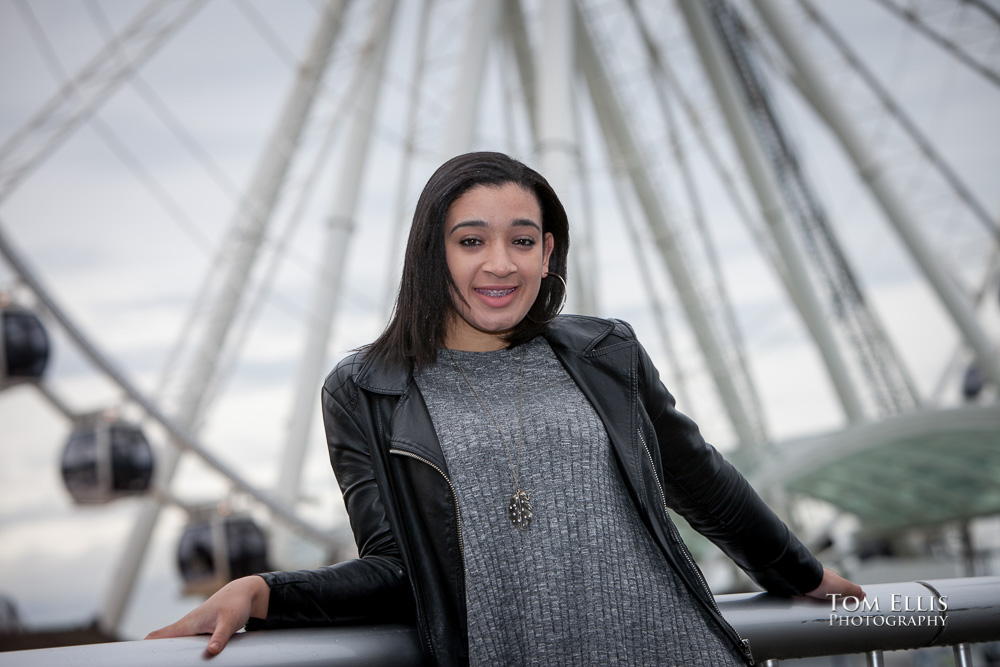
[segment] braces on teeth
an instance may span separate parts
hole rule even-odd
[[[481,289],[477,291],[490,297],[501,297],[511,293],[515,289],[511,288],[509,289]]]

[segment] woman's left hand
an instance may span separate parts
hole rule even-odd
[[[805,595],[825,601],[829,601],[829,596],[833,594],[844,597],[854,597],[860,600],[865,598],[865,594],[860,586],[842,577],[835,572],[827,568],[824,568],[823,578],[819,586]]]

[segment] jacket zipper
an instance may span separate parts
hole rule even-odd
[[[440,474],[447,484],[451,492],[453,501],[455,508],[456,524],[458,532],[459,543],[462,571],[464,574],[465,568],[464,541],[461,519],[461,516],[459,511],[457,493],[450,479],[444,471],[437,465],[425,458],[407,451],[399,449],[390,449],[389,453],[413,459],[429,466]],[[429,639],[424,639],[428,644],[428,648],[430,655],[435,655],[433,647],[429,645]]]
[[[680,548],[685,558],[698,579],[719,619],[730,629],[739,640],[742,652],[750,665],[755,665],[751,651],[750,641],[742,637],[723,615],[711,591],[699,569],[696,565],[688,549],[679,536],[676,526],[672,522],[668,522],[672,536]],[[641,430],[637,429],[638,435],[648,459],[659,493],[664,514],[669,517],[668,509],[662,484],[658,474],[650,451]]]
[[[460,552],[464,572],[465,557],[464,552],[464,544],[463,531],[461,517],[458,506],[458,500],[455,488],[447,474],[437,465],[425,458],[407,451],[399,449],[390,449],[389,453],[407,457],[423,463],[429,466],[439,473],[448,485],[451,492],[455,508],[456,522],[458,533]]]

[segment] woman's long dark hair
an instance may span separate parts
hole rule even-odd
[[[445,218],[450,205],[468,190],[478,186],[499,187],[508,184],[516,184],[535,194],[541,210],[543,233],[552,233],[555,245],[548,264],[548,271],[565,277],[569,244],[568,222],[565,210],[553,189],[539,173],[507,155],[494,152],[477,152],[458,156],[447,161],[432,175],[421,194],[416,207],[407,244],[401,281],[392,317],[384,332],[369,346],[368,351],[387,366],[412,364],[419,368],[435,362],[438,347],[443,346],[450,315],[455,312],[452,299],[458,291],[447,267],[444,239]],[[554,277],[543,279],[539,293],[527,316],[505,337],[510,346],[519,345],[542,333],[548,321],[556,316],[566,296],[563,282]]]

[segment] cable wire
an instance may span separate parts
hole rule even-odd
[[[972,70],[985,78],[994,85],[1000,86],[1000,74],[973,59],[971,55],[958,44],[931,28],[915,10],[900,7],[890,0],[873,0],[901,19],[909,23],[912,27],[934,43],[938,45]]]
[[[143,164],[136,155],[98,115],[94,114],[88,119],[95,132],[101,139],[119,158],[158,203],[167,215],[195,244],[201,250],[211,255],[211,241],[199,228],[194,219],[186,213],[178,202]],[[74,90],[74,84],[60,62],[51,43],[26,0],[18,0],[15,5],[22,16],[45,64],[56,83],[65,89]]]

